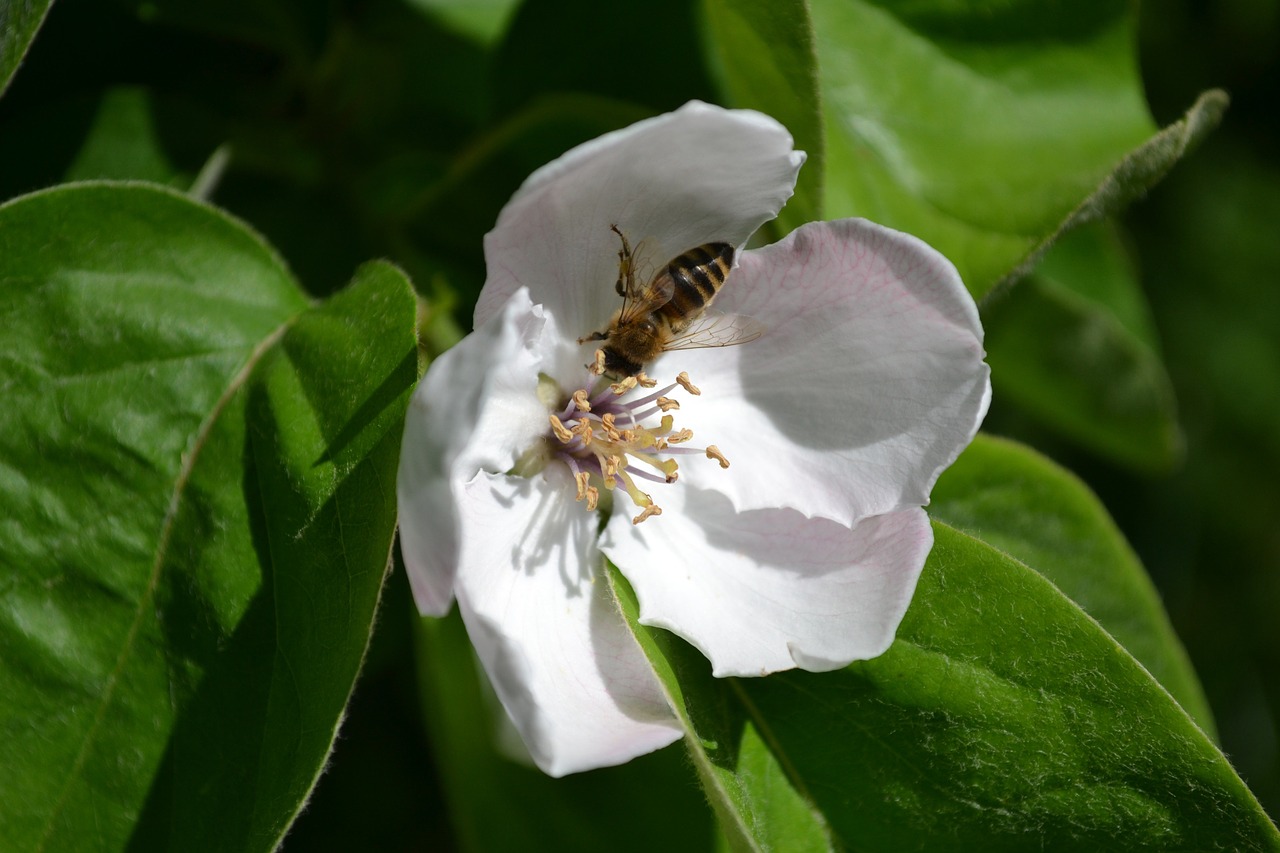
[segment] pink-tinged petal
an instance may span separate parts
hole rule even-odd
[[[704,394],[685,403],[679,424],[694,430],[694,444],[716,444],[733,465],[727,472],[696,459],[680,467],[689,484],[723,491],[740,510],[782,506],[842,522],[926,504],[935,479],[971,440],[988,408],[990,387],[977,309],[949,261],[917,238],[858,219],[806,225],[776,245],[743,253],[714,307],[753,318],[767,329],[760,339],[737,347],[674,352],[664,355],[649,373],[663,381],[685,369]]]
[[[831,520],[807,518],[792,509],[770,509],[737,513],[723,494],[692,489],[675,489],[663,494],[663,514],[637,525],[615,515],[606,530],[600,547],[632,583],[640,602],[640,622],[671,630],[697,647],[712,663],[714,676],[756,676],[797,667],[811,671],[828,671],[886,651],[906,610],[933,540],[927,515],[919,508],[863,519],[851,528]]]
[[[460,608],[472,641],[496,691],[539,767],[554,776],[621,763],[674,742],[683,734],[650,667],[617,610],[601,573],[602,561],[596,545],[597,517],[572,501],[573,485],[563,466],[552,465],[543,474],[529,479],[480,473],[460,494],[462,551],[456,587]]]
[[[534,302],[545,305],[572,339],[602,328],[621,303],[615,291],[620,243],[610,226],[616,224],[636,247],[640,268],[651,273],[686,250],[712,240],[740,245],[764,222],[774,217],[792,193],[803,154],[792,149],[791,135],[775,120],[753,111],[729,110],[693,101],[677,111],[649,119],[581,145],[533,174],[502,212],[493,231],[484,239],[488,277],[475,311],[476,326],[486,321],[518,287],[527,286]]]
[[[479,470],[505,472],[547,427],[547,411],[537,400],[536,389],[549,339],[557,337],[553,324],[540,308],[531,304],[527,292],[517,292],[501,312],[432,363],[413,396],[407,411],[397,480],[398,514],[401,548],[416,604],[424,615],[445,615],[452,603],[459,544],[456,492]]]

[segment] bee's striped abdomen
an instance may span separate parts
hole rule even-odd
[[[672,331],[679,331],[701,315],[725,281],[731,269],[734,251],[732,246],[726,243],[717,242],[704,244],[687,251],[667,264],[667,273],[674,285],[671,300],[657,310],[667,319]]]

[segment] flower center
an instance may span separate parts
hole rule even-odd
[[[552,432],[547,443],[552,456],[568,465],[576,484],[576,500],[585,502],[587,510],[594,511],[599,503],[601,490],[625,493],[641,511],[632,520],[635,525],[663,511],[637,484],[637,480],[674,484],[678,476],[678,455],[703,454],[727,469],[729,462],[713,444],[701,449],[687,445],[693,437],[692,430],[675,428],[673,411],[679,410],[681,404],[666,395],[679,387],[695,397],[701,393],[683,371],[674,383],[655,391],[657,382],[640,374],[611,384],[592,375],[592,380],[571,394],[561,410],[548,416]]]

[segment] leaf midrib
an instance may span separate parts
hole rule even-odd
[[[209,436],[229,402],[248,380],[262,359],[284,335],[300,315],[295,314],[280,325],[257,344],[242,367],[228,384],[197,432],[191,450],[183,458],[157,539],[155,557],[147,583],[139,599],[133,620],[123,642],[114,668],[108,678],[79,751],[66,776],[66,780],[48,817],[43,833],[34,850],[45,852],[72,791],[80,778],[123,673],[135,647],[145,614],[160,580],[175,522],[191,475]]]

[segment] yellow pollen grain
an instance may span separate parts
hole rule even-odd
[[[551,426],[553,432],[562,443],[567,443],[571,441],[574,433],[567,429],[557,416],[550,414],[549,419]]]
[[[598,376],[604,374],[605,370],[605,354],[603,349],[596,349],[592,365],[588,368],[591,373]]]
[[[620,396],[635,388],[638,383],[636,376],[629,376],[618,382],[610,384],[611,391],[617,396]]]
[[[692,429],[684,428],[670,435],[668,438],[669,443],[676,444],[686,442],[693,438],[693,434]]]
[[[649,518],[654,516],[661,515],[662,511],[660,507],[654,504],[650,504],[643,509],[640,514],[632,519],[633,524],[637,525]]]
[[[682,386],[690,394],[697,396],[701,394],[700,389],[693,385],[687,372],[682,372],[676,376],[676,382]]]
[[[591,411],[591,407],[587,397],[587,393],[585,389],[579,389],[572,394],[572,399],[576,407],[580,412],[587,413]]]
[[[679,410],[680,406],[679,402],[673,399],[662,396],[655,401],[660,410],[664,412],[675,410]]]
[[[715,445],[709,445],[705,451],[707,457],[717,461],[722,469],[726,469],[731,465],[727,459]]]
[[[635,377],[640,386],[644,388],[652,388],[657,386],[657,380],[650,378],[642,371]]]
[[[586,507],[588,511],[593,511],[597,508],[599,497],[599,490],[595,487],[588,487],[586,490]]]

